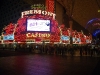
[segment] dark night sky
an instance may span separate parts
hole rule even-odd
[[[12,7],[15,9],[17,8],[13,6],[11,7],[9,7],[10,3],[11,5],[13,1],[15,4],[16,5],[17,4],[21,6],[19,7],[23,9],[22,12],[23,10],[24,12],[23,6],[24,8],[28,6],[27,5],[32,5],[32,4],[40,2],[40,3],[44,3],[44,0],[40,1],[41,0],[0,0],[0,12],[1,10],[0,15],[0,21],[1,23],[4,19],[5,21],[4,17],[9,17],[6,19],[10,19],[9,15],[14,16],[13,14],[9,14],[12,13],[15,11],[16,13],[18,9],[13,11],[8,10],[13,8]],[[8,25],[10,22],[14,23],[11,21],[7,22],[3,24],[0,24],[0,33],[1,31],[4,26],[4,25]],[[26,3],[26,5],[23,5],[21,4],[23,3],[19,4],[19,2],[22,2]],[[6,14],[4,13],[9,12],[10,12],[10,13]],[[20,13],[21,15],[21,11],[18,11],[20,12],[19,15]],[[21,17],[16,16],[19,18]],[[8,5],[7,7],[5,6]],[[17,18],[16,21],[17,23]],[[17,2],[18,3],[16,3],[16,2]]]

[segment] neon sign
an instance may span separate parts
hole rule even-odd
[[[61,38],[61,40],[66,40],[66,41],[70,39],[69,36],[66,36],[62,35]]]
[[[12,34],[8,35],[3,36],[3,40],[14,40],[14,35]]]
[[[31,5],[31,9],[38,9],[45,10],[46,8],[46,6],[42,4],[33,4],[35,5]]]
[[[33,37],[34,38],[39,37],[43,37],[46,38],[44,37],[49,38],[50,36],[50,34],[48,33],[27,33],[26,35],[28,38]]]
[[[54,20],[56,15],[57,14],[55,14],[51,12],[44,11],[40,10],[30,10],[22,12],[21,13],[21,18],[23,18],[23,16],[33,14],[39,14],[51,16],[52,16]]]

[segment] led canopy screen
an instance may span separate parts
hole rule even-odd
[[[37,31],[50,32],[51,29],[50,26],[51,28],[50,24],[50,20],[46,20],[34,19],[27,19],[27,31]]]

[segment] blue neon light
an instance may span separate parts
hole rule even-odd
[[[93,22],[100,21],[100,18],[94,18],[89,21],[88,22],[86,25],[86,29],[88,26],[93,24]]]
[[[98,30],[97,30],[93,32],[93,36],[96,37],[99,33],[100,35],[100,29]]]

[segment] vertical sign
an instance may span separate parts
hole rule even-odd
[[[54,0],[46,0],[46,5],[47,9],[46,10],[50,12],[53,12],[54,14]]]

